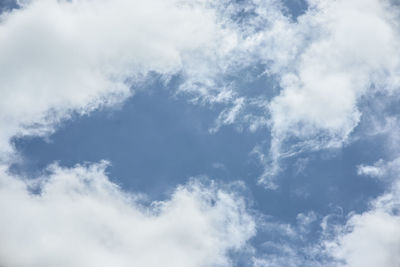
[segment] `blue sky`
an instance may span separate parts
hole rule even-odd
[[[14,145],[24,158],[23,162],[12,165],[12,171],[30,176],[37,175],[51,163],[57,161],[63,166],[71,167],[82,162],[97,162],[103,159],[109,160],[112,164],[108,169],[111,178],[125,189],[143,192],[155,199],[164,199],[179,184],[185,183],[189,177],[202,175],[222,181],[244,180],[261,211],[288,222],[294,221],[298,213],[313,210],[328,214],[331,207],[337,205],[349,211],[365,208],[365,204],[369,198],[381,192],[382,186],[375,181],[366,179],[357,175],[356,166],[362,163],[373,163],[381,158],[379,141],[373,140],[357,141],[342,150],[326,151],[301,155],[285,161],[285,171],[278,177],[279,189],[270,191],[257,184],[257,180],[263,169],[251,152],[256,145],[266,141],[266,129],[261,129],[254,134],[230,125],[211,135],[208,130],[212,127],[219,111],[193,105],[168,93],[167,88],[153,83],[147,90],[128,100],[118,109],[95,111],[89,116],[74,119],[63,123],[57,131],[45,139],[36,137],[15,138]],[[300,167],[301,162],[307,162],[306,166]]]
[[[194,3],[188,8],[173,1],[101,1],[96,4],[87,0],[67,1],[46,0],[15,3],[11,1],[1,2],[0,39],[0,67],[7,74],[0,81],[3,97],[0,126],[4,128],[0,144],[1,165],[0,200],[12,203],[13,209],[0,204],[0,211],[6,219],[0,220],[0,236],[7,244],[0,244],[0,266],[49,266],[59,259],[63,266],[84,266],[96,264],[113,264],[117,266],[156,266],[167,259],[169,266],[398,266],[400,259],[397,252],[400,247],[398,183],[398,96],[400,63],[397,48],[399,28],[393,22],[400,11],[389,1],[368,0],[365,4],[360,0],[342,1],[225,1]],[[21,221],[35,221],[31,234],[26,234]],[[82,253],[69,247],[80,243],[86,248]],[[22,251],[23,257],[18,260],[20,241],[28,244]],[[63,221],[57,229],[56,216]],[[58,257],[48,256],[49,250]]]

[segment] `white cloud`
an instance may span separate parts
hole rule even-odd
[[[214,133],[218,131],[222,126],[226,125],[230,125],[234,123],[242,110],[245,104],[245,99],[242,97],[238,97],[240,98],[236,98],[233,102],[233,106],[230,108],[225,109],[221,112],[216,120],[215,124],[216,124],[214,127],[209,130],[210,133]]]
[[[282,222],[271,220],[271,218],[264,218],[260,228],[259,235],[264,236],[267,240],[258,248],[258,252],[252,259],[254,267],[269,267],[288,266],[292,267],[299,266],[333,266],[331,261],[325,255],[322,247],[315,236],[314,228],[320,220],[318,215],[313,210],[306,213],[299,213],[296,218],[296,223],[288,224]]]
[[[333,266],[366,267],[384,266],[393,267],[400,265],[400,200],[399,157],[389,162],[380,160],[372,166],[364,165],[358,168],[359,174],[371,176],[388,181],[390,185],[386,191],[378,197],[369,202],[367,210],[359,213],[351,212],[345,215],[342,208],[337,206],[337,210],[326,216],[322,217],[315,212],[301,213],[297,215],[297,224],[289,225],[281,223],[273,223],[266,228],[273,234],[279,236],[279,242],[266,241],[263,248],[268,252],[253,259],[255,266]],[[313,230],[317,223],[319,224],[319,231]]]
[[[399,178],[398,175],[400,168],[400,158],[397,158],[393,160],[388,162],[381,159],[376,162],[372,165],[368,165],[362,164],[358,166],[357,167],[357,174],[379,179],[385,179],[391,182],[395,181]]]
[[[400,197],[400,184],[397,180],[389,191],[372,202],[370,210],[360,214],[355,214],[351,215],[345,226],[341,228],[335,240],[326,243],[328,250],[337,260],[342,262],[342,266],[358,267],[389,266],[400,266]]]
[[[389,186],[385,192],[368,203],[368,209],[362,213],[351,212],[344,218],[341,209],[339,214],[331,214],[324,217],[321,223],[322,234],[320,243],[316,248],[317,253],[321,256],[327,257],[331,266],[367,267],[380,266],[400,266],[400,200],[399,157],[392,161],[388,162],[379,159],[373,166],[364,165],[358,166],[358,174],[381,179],[385,179],[389,182]],[[340,220],[333,220],[339,216]],[[343,225],[342,219],[346,219]]]
[[[109,181],[104,172],[105,163],[84,166],[78,166],[68,169],[55,165],[50,168],[50,174],[33,181],[10,176],[2,169],[0,177],[0,212],[2,216],[0,223],[0,266],[21,267],[30,266],[100,266],[232,266],[227,253],[245,248],[247,240],[255,234],[255,225],[251,216],[247,213],[243,199],[228,190],[222,190],[215,185],[205,186],[194,180],[186,185],[178,187],[169,200],[154,203],[150,206],[140,204],[140,197],[122,192],[118,186]]]
[[[388,93],[398,88],[399,82],[397,77],[400,70],[398,47],[400,43],[399,27],[396,22],[398,16],[397,9],[392,7],[389,1],[369,0],[343,0],[335,1],[320,0],[309,2],[309,10],[294,22],[284,17],[278,17],[266,31],[256,34],[252,44],[260,47],[259,54],[269,65],[268,72],[279,77],[282,90],[279,95],[272,99],[269,106],[272,136],[271,151],[271,165],[278,165],[280,159],[307,150],[315,150],[340,147],[349,140],[350,135],[359,122],[361,113],[357,105],[363,95],[380,91]],[[273,176],[279,171],[279,166],[271,166],[264,177]]]
[[[312,211],[306,214],[301,213],[297,217],[297,224],[289,225],[277,222],[266,226],[277,241],[266,241],[259,250],[259,255],[253,258],[254,266],[329,266],[368,267],[383,266],[394,267],[400,265],[400,197],[400,185],[398,181],[389,191],[371,202],[370,209],[362,213],[349,213],[346,222],[342,224],[343,215],[341,209],[338,215],[333,213],[322,218]],[[317,222],[321,223],[319,231],[313,230]]]
[[[84,114],[102,106],[115,105],[131,95],[130,86],[150,72],[158,72],[166,77],[181,72],[187,80],[196,80],[200,83],[216,73],[218,66],[212,59],[231,50],[229,43],[235,43],[235,34],[222,27],[217,18],[216,11],[206,2],[196,2],[172,0],[167,1],[155,0],[150,1],[106,0],[94,1],[88,0],[62,1],[52,0],[35,0],[22,3],[21,9],[2,14],[0,21],[0,100],[0,129],[0,151],[10,151],[9,139],[16,134],[34,134],[41,135],[53,130],[53,126],[61,119],[67,117],[73,112]]]
[[[334,254],[338,258],[343,260],[347,263],[343,266],[359,267],[390,266],[399,266],[400,262],[400,258],[399,254],[400,248],[400,216],[393,216],[387,213],[379,211],[374,211],[355,216],[347,223],[347,227],[351,228],[351,232],[345,235],[340,238],[340,244]]]
[[[363,175],[372,177],[376,178],[380,178],[385,175],[386,171],[386,170],[385,166],[382,166],[383,162],[383,160],[380,160],[373,165],[364,165],[364,164],[357,166],[357,174],[359,175]]]
[[[358,165],[357,174],[360,175],[364,175],[374,177],[379,177],[383,176],[384,170],[383,170],[377,166],[361,165],[359,167]]]

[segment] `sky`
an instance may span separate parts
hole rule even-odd
[[[399,147],[400,31],[400,3],[392,0],[214,0],[151,0],[145,1],[129,0],[0,0],[0,202],[0,266],[14,267],[81,266],[171,266],[175,267],[238,266],[348,266],[353,267],[400,266],[400,151]]]

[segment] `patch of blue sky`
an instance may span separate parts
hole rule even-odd
[[[329,214],[333,207],[339,206],[346,212],[364,210],[369,199],[382,192],[382,188],[376,180],[358,176],[356,166],[362,163],[373,163],[384,155],[379,138],[361,139],[342,149],[302,154],[282,161],[283,171],[276,179],[279,187],[276,191],[266,190],[256,182],[264,167],[250,153],[255,146],[264,143],[267,151],[268,133],[267,129],[260,129],[255,132],[238,129],[235,124],[222,127],[218,132],[211,134],[209,132],[220,110],[191,104],[184,99],[172,95],[170,90],[159,83],[153,83],[150,87],[140,91],[118,109],[94,111],[90,116],[78,118],[65,122],[48,140],[27,137],[14,139],[14,144],[25,160],[11,166],[11,172],[37,175],[48,165],[55,161],[59,162],[62,166],[71,166],[83,162],[95,162],[105,159],[112,163],[108,170],[112,178],[126,190],[144,192],[154,199],[163,199],[178,184],[185,183],[189,177],[206,175],[212,179],[223,181],[243,180],[249,188],[254,201],[254,209],[288,223],[295,223],[297,214],[312,210],[321,214]],[[262,89],[264,84],[258,84]]]
[[[188,177],[202,175],[209,175],[214,178],[223,180],[240,179],[250,180],[261,171],[251,160],[249,153],[264,133],[237,132],[234,126],[228,126],[213,134],[209,134],[209,128],[213,126],[216,115],[214,111],[187,103],[187,101],[175,97],[159,85],[151,90],[140,92],[124,104],[120,110],[106,110],[96,111],[88,117],[77,118],[66,123],[46,141],[40,138],[23,138],[14,140],[16,148],[26,158],[20,165],[14,164],[12,170],[16,172],[36,173],[55,160],[65,166],[72,166],[83,161],[96,162],[102,159],[109,160],[112,164],[109,170],[113,178],[126,189],[145,192],[157,199],[174,188],[177,184],[186,182]]]
[[[0,4],[0,13],[7,11],[9,11],[13,9],[18,8],[18,6],[15,0],[2,0]]]
[[[304,14],[308,7],[308,4],[306,0],[283,0],[282,2],[284,3],[288,10],[290,17],[291,15],[293,19],[297,19],[297,17],[303,14]]]

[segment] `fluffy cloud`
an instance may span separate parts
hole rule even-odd
[[[92,1],[88,0],[68,1],[47,0],[41,1],[22,1],[20,9],[1,14],[0,23],[0,69],[2,74],[0,78],[0,129],[0,151],[10,151],[8,140],[15,135],[35,134],[42,135],[53,130],[53,126],[61,119],[67,117],[73,112],[84,114],[102,106],[115,105],[131,95],[130,87],[150,72],[156,72],[166,77],[180,72],[186,78],[186,87],[196,82],[207,84],[213,75],[217,75],[218,65],[212,59],[229,52],[231,43],[235,43],[235,35],[221,25],[216,16],[216,10],[206,2],[164,1],[159,0],[147,1],[108,0]]]
[[[270,154],[272,163],[264,177],[273,176],[279,171],[279,159],[307,150],[315,150],[340,147],[347,141],[354,128],[359,124],[361,113],[358,107],[359,100],[367,94],[373,94],[378,91],[388,95],[399,87],[398,74],[400,67],[398,48],[400,42],[399,28],[397,23],[398,13],[389,1],[369,0],[309,1],[309,10],[294,22],[284,17],[278,17],[265,32],[260,31],[252,41],[261,47],[258,52],[268,65],[268,72],[278,76],[282,90],[269,104],[272,139]]]
[[[374,85],[383,90],[390,86],[397,87],[393,76],[399,69],[399,62],[396,56],[399,41],[397,29],[394,23],[394,15],[384,1],[369,0],[365,1],[353,1],[317,1],[307,14],[300,18],[296,31],[304,31],[303,36],[310,36],[311,40],[298,44],[300,52],[296,57],[292,72],[282,75],[282,86],[284,90],[271,102],[271,108],[274,131],[277,135],[282,134],[293,135],[302,139],[307,138],[314,138],[321,133],[328,136],[329,140],[322,140],[324,146],[336,146],[336,140],[340,143],[347,139],[348,135],[357,124],[360,116],[356,106],[358,98]]]
[[[189,184],[178,187],[169,200],[153,203],[149,206],[141,204],[140,196],[125,193],[116,185],[109,181],[104,171],[105,163],[102,163],[65,169],[55,165],[48,170],[49,174],[35,180],[26,180],[10,176],[2,170],[0,177],[0,210],[2,217],[0,224],[0,266],[20,267],[31,266],[157,266],[231,266],[228,253],[245,247],[247,240],[255,234],[255,226],[252,217],[247,213],[243,199],[228,190],[222,190],[213,185],[207,187],[193,180]]]
[[[391,215],[385,212],[379,210],[375,210],[361,215],[353,216],[347,225],[351,232],[342,236],[339,242],[339,247],[335,249],[334,255],[345,262],[344,266],[358,267],[388,266],[399,266],[400,262],[399,252],[400,250],[400,217]]]
[[[331,255],[337,260],[342,263],[341,266],[359,267],[363,266],[400,266],[400,218],[399,214],[400,208],[400,183],[397,181],[389,191],[381,196],[371,203],[371,209],[361,214],[355,214],[351,215],[345,226],[341,227],[335,241],[327,242],[327,248]]]

